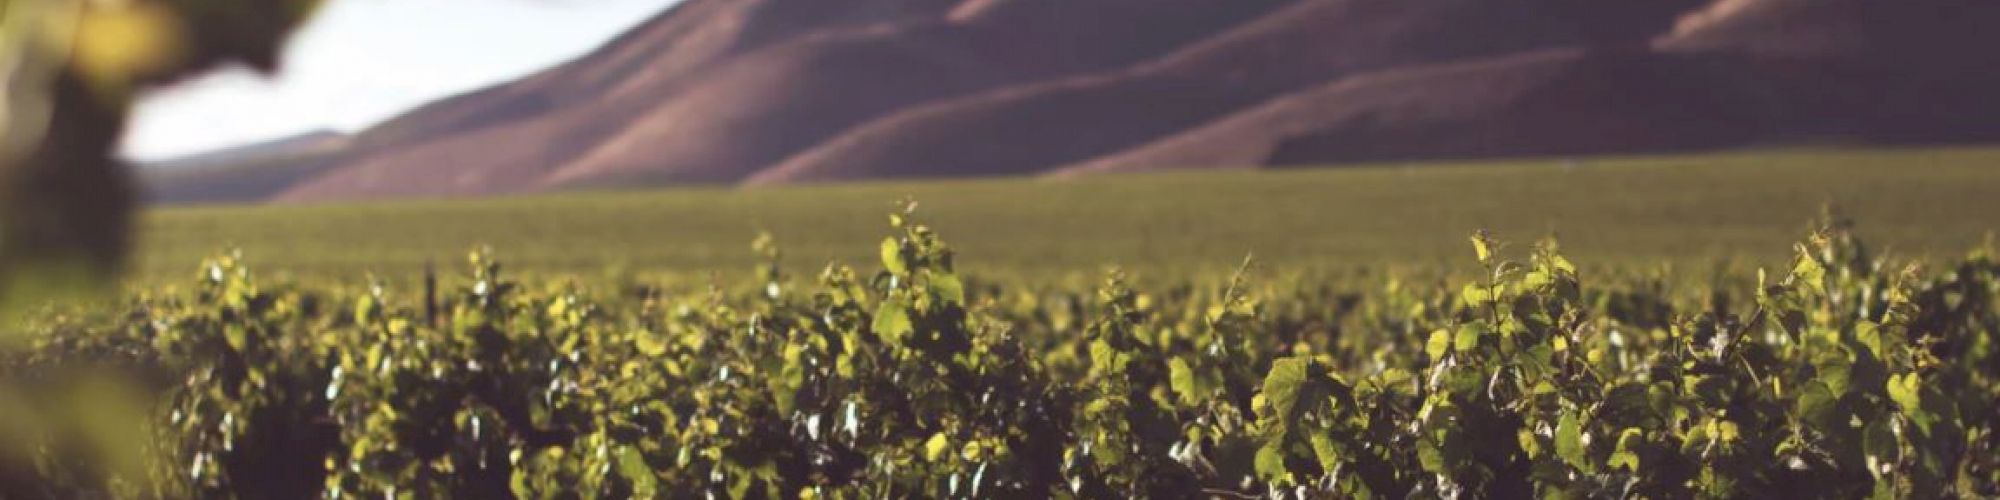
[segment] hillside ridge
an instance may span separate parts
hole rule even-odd
[[[1019,175],[1069,176],[1171,168],[1243,168],[1435,159],[1705,151],[1805,144],[1897,144],[1974,143],[2000,139],[2000,103],[1984,96],[2000,82],[2000,56],[1978,48],[2000,46],[2000,1],[1952,0],[1240,0],[685,0],[588,54],[521,79],[442,99],[355,134],[341,149],[257,172],[261,181],[203,191],[209,199],[299,201],[468,196],[646,185],[775,184],[873,179]],[[243,175],[245,168],[190,170]]]

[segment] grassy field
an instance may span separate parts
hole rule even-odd
[[[235,246],[266,274],[350,280],[363,271],[408,277],[430,260],[455,272],[469,248],[488,244],[514,269],[533,275],[601,276],[610,268],[651,275],[748,275],[754,259],[748,244],[761,230],[775,234],[793,273],[812,273],[830,259],[871,266],[893,201],[910,195],[921,202],[920,213],[959,250],[964,270],[974,275],[1043,279],[1084,279],[1116,264],[1140,276],[1213,272],[1234,267],[1249,252],[1267,266],[1292,272],[1369,268],[1448,269],[1470,264],[1466,233],[1484,227],[1520,244],[1556,232],[1576,261],[1604,266],[1664,262],[1685,266],[1767,264],[1784,257],[1807,223],[1829,201],[1859,221],[1863,238],[1904,255],[1958,255],[2000,227],[2000,149],[1869,151],[1791,151],[1644,158],[1368,166],[1318,170],[1195,172],[1053,181],[1036,179],[877,183],[758,189],[712,188],[606,193],[579,193],[476,200],[436,200],[294,206],[168,207],[147,212],[133,279],[140,284],[186,281],[202,257]]]

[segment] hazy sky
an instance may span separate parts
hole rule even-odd
[[[267,78],[244,70],[225,70],[147,95],[138,107],[123,147],[125,157],[143,160],[158,159],[322,129],[354,131],[431,100],[520,76],[582,54],[677,0],[327,0],[318,15],[291,41],[282,73]]]

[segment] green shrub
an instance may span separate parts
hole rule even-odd
[[[0,363],[10,381],[73,379],[50,375],[75,366],[100,366],[158,394],[144,414],[142,474],[42,446],[29,464],[5,468],[19,496],[61,496],[106,490],[134,496],[570,498],[699,496],[793,498],[976,497],[1727,497],[1890,498],[2000,495],[2000,355],[1996,354],[2000,268],[1989,249],[1935,270],[1895,266],[1866,252],[1841,223],[1828,223],[1799,246],[1789,272],[1759,276],[1756,289],[1734,292],[1588,285],[1552,241],[1535,246],[1517,263],[1484,233],[1472,238],[1485,278],[1455,288],[1396,283],[1360,295],[1326,286],[1257,287],[1250,263],[1223,287],[1179,286],[1158,294],[1137,291],[1115,273],[1096,291],[1029,292],[964,277],[940,237],[905,211],[896,213],[875,274],[831,264],[810,287],[791,283],[769,238],[759,238],[759,283],[678,295],[646,284],[605,291],[574,283],[528,285],[508,280],[490,253],[473,252],[467,274],[452,291],[265,287],[234,256],[211,259],[192,292],[139,295],[113,310],[47,315],[35,346]]]

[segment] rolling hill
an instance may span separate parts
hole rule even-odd
[[[322,172],[350,144],[351,136],[333,131],[317,131],[176,158],[147,162],[137,165],[137,173],[146,198],[161,203],[186,203],[251,202],[264,199]]]
[[[2000,139],[2000,102],[1985,96],[2000,80],[1993,23],[2000,20],[2000,2],[1982,0],[920,0],[686,0],[590,54],[525,78],[436,102],[357,134],[336,152],[248,167],[203,169],[219,178],[196,199],[304,201],[481,195],[644,185],[771,184],[889,178],[1086,174],[1153,169],[1317,165],[1400,160],[1703,151],[1776,146],[1960,143]]]

